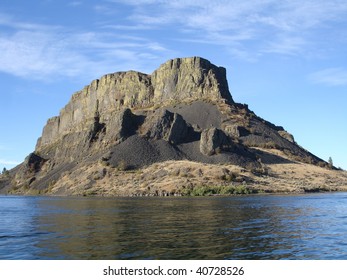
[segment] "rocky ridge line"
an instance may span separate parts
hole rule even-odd
[[[81,91],[75,93],[68,104],[62,109],[59,116],[49,119],[45,127],[41,138],[36,146],[36,150],[39,151],[45,146],[52,144],[64,135],[74,132],[85,130],[87,124],[93,125],[95,119],[95,115],[99,115],[99,122],[107,125],[112,119],[112,113],[117,112],[123,108],[149,108],[155,106],[164,106],[168,104],[179,103],[195,100],[218,100],[222,98],[229,102],[233,102],[228,87],[225,68],[216,66],[212,64],[207,60],[197,57],[191,58],[181,58],[170,60],[162,65],[150,75],[145,74],[133,71],[115,73],[106,75],[97,80],[95,80]]]

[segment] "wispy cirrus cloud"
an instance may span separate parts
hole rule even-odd
[[[118,28],[125,28],[129,29],[133,26],[142,26],[142,28],[167,28],[171,25],[186,32],[187,36],[182,35],[179,40],[195,41],[201,43],[212,43],[233,48],[235,53],[244,52],[246,48],[248,52],[267,53],[274,53],[288,55],[295,55],[312,50],[315,41],[322,36],[318,31],[322,27],[329,29],[334,27],[332,23],[346,20],[345,15],[347,11],[347,2],[343,0],[320,1],[312,0],[300,0],[284,1],[270,0],[228,1],[224,0],[216,1],[203,0],[199,1],[193,0],[174,0],[170,1],[160,0],[143,0],[139,1],[127,0],[110,0],[106,2],[126,5],[132,8],[132,14],[128,17],[129,25],[119,25]],[[232,38],[232,40],[225,40],[225,38]]]
[[[262,52],[267,53],[274,53],[288,55],[296,55],[302,53],[303,51],[309,43],[304,39],[300,37],[294,36],[296,37],[286,36],[279,36],[276,40],[265,45],[262,51]]]
[[[72,1],[70,2],[66,5],[73,7],[77,7],[82,5],[84,3],[81,1]]]
[[[0,27],[5,31],[0,34],[0,71],[20,77],[42,80],[63,76],[67,77],[88,76],[88,78],[94,78],[105,73],[115,71],[115,65],[120,69],[126,69],[136,67],[143,68],[141,57],[155,57],[156,54],[167,51],[165,47],[159,43],[146,38],[117,35],[111,32],[103,30],[74,30],[67,27],[46,25],[18,21],[11,17],[0,14]]]
[[[296,0],[288,1],[266,0],[247,0],[243,1],[231,0],[218,0],[214,1],[206,0],[144,0],[135,1],[131,0],[107,0],[106,2],[128,5],[134,8],[133,13],[130,17],[139,21],[144,24],[160,24],[171,23],[172,21],[179,22],[194,28],[202,28],[208,30],[220,30],[237,29],[241,26],[249,25],[251,26],[262,25],[271,26],[283,31],[295,31],[299,28],[304,29],[311,28],[327,21],[344,19],[344,14],[347,9],[347,3],[343,0],[333,0],[322,2],[318,2],[315,0]]]
[[[329,86],[346,86],[347,84],[347,69],[337,67],[339,68],[329,68],[315,72],[309,75],[309,80],[314,83],[317,84],[321,84]]]
[[[13,160],[9,160],[0,158],[0,164],[5,165],[14,166],[20,164],[20,162]]]
[[[5,154],[9,152],[12,152],[13,150],[12,148],[6,145],[0,144],[0,150],[2,154],[0,158],[0,165],[13,166],[18,165],[20,162],[16,160],[6,158],[6,156]],[[1,173],[1,169],[0,171]]]
[[[168,46],[180,43],[185,44],[214,45],[223,47],[233,56],[244,60],[253,61],[264,55],[272,54],[285,55],[313,55],[316,41],[321,40],[320,28],[324,27],[327,32],[334,27],[332,23],[346,20],[344,16],[347,11],[347,2],[343,0],[332,0],[319,3],[315,0],[296,0],[288,1],[266,0],[218,0],[214,1],[206,0],[104,0],[98,2],[97,6],[89,4],[89,13],[94,12],[99,19],[82,29],[76,27],[44,24],[24,21],[6,14],[0,14],[0,71],[21,77],[44,80],[55,79],[59,77],[76,77],[83,75],[89,79],[117,69],[138,69],[144,71],[155,69],[148,66],[153,60],[161,61],[177,53]],[[82,1],[71,1],[67,4],[72,9],[81,7]],[[83,9],[87,8],[88,4],[84,4]],[[335,41],[331,38],[324,41]]]

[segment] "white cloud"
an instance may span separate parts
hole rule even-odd
[[[17,165],[21,162],[19,162],[15,160],[9,160],[5,158],[0,158],[0,165],[13,166]],[[2,153],[7,153],[12,151],[13,149],[10,147],[6,145],[2,144],[0,144],[0,151],[2,151]],[[5,154],[1,155],[4,156],[4,155]],[[0,172],[2,171],[1,169]]]
[[[84,75],[93,78],[104,73],[120,69],[137,68],[143,70],[151,59],[168,57],[175,52],[167,47],[167,40],[201,44],[212,44],[224,47],[233,56],[252,61],[266,54],[273,53],[283,55],[301,55],[311,53],[315,40],[321,40],[321,34],[315,33],[322,26],[328,30],[331,22],[345,20],[344,16],[347,11],[347,2],[343,0],[332,0],[328,1],[304,0],[279,1],[275,0],[248,0],[243,1],[229,0],[212,1],[208,0],[106,0],[98,2],[98,7],[92,6],[90,10],[98,8],[98,13],[105,13],[103,19],[88,30],[75,30],[69,27],[39,24],[22,21],[0,13],[0,28],[5,26],[0,34],[0,71],[22,77],[45,80],[62,76],[74,77]],[[78,6],[83,1],[70,1],[67,5]],[[108,15],[111,12],[118,12],[117,17]],[[158,35],[149,34],[153,30],[158,31]]]
[[[50,35],[36,32],[25,31],[21,31],[7,36],[2,36],[0,39],[0,47],[1,59],[0,70],[9,73],[19,76],[36,75],[40,74],[46,75],[56,71],[57,64],[53,62],[59,52],[59,45],[55,44],[54,38]]]
[[[224,38],[232,38],[232,44],[239,43],[256,42],[247,50],[251,52],[266,53],[274,53],[290,55],[304,52],[310,52],[311,42],[321,37],[318,30],[322,27],[326,28],[330,23],[345,20],[345,15],[347,11],[347,2],[343,0],[320,1],[312,0],[293,0],[289,1],[267,0],[221,0],[217,1],[203,0],[199,1],[193,0],[175,0],[169,1],[157,0],[144,0],[140,1],[126,0],[111,0],[107,2],[120,3],[132,7],[133,11],[129,19],[131,23],[128,27],[129,30],[134,26],[142,26],[142,28],[166,28],[170,25],[176,26],[178,30],[191,30],[192,37],[188,38],[192,41],[196,40],[201,43],[208,43],[212,41],[217,44],[229,47],[231,40],[224,40]],[[241,51],[235,48],[235,52]],[[199,34],[194,36],[194,32]]]
[[[131,25],[112,24],[107,24],[102,26],[105,29],[111,29],[118,30],[133,31],[146,30],[150,30],[151,28],[150,26],[146,26],[142,24],[133,25],[129,26]]]
[[[341,68],[329,68],[319,71],[315,72],[310,75],[309,76],[309,80],[314,83],[317,84],[321,84],[329,86],[346,86],[347,84],[347,69]]]
[[[0,164],[6,165],[10,165],[12,166],[20,164],[20,162],[12,160],[1,159],[0,157]]]
[[[268,53],[275,53],[289,55],[293,55],[301,53],[304,50],[308,43],[306,40],[300,37],[280,36],[279,38],[275,38],[274,41],[269,43],[263,50],[263,52]]]
[[[10,31],[0,33],[0,71],[21,77],[32,79],[47,80],[61,76],[74,77],[83,75],[89,79],[94,78],[107,72],[116,71],[115,65],[121,69],[133,68],[140,65],[139,57],[152,53],[152,57],[157,53],[161,53],[167,51],[160,43],[137,37],[133,38],[126,36],[117,36],[113,33],[92,31],[84,32],[73,31],[63,27],[38,25],[19,21],[15,21],[9,17],[0,14],[0,26],[10,27]]]
[[[44,31],[48,31],[52,32],[56,31],[61,27],[54,25],[45,25],[34,23],[29,22],[25,22],[18,20],[17,20],[10,15],[6,14],[0,13],[0,27],[3,26],[15,30],[29,30]]]
[[[81,1],[72,1],[68,3],[68,6],[75,7],[82,5],[84,3]]]

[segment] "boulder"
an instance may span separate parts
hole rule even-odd
[[[228,125],[224,127],[224,131],[229,135],[235,138],[237,138],[249,135],[250,133],[250,131],[246,128],[244,126],[236,125],[238,124],[234,124],[232,125]]]
[[[145,121],[142,127],[142,135],[149,138],[156,139],[163,139],[175,145],[182,143],[187,136],[189,128],[188,124],[185,121],[182,116],[176,113],[173,113],[165,109],[161,109],[163,110],[158,110],[148,116]]]
[[[281,130],[277,132],[279,133],[279,135],[285,139],[292,143],[295,143],[294,136],[286,131],[285,130]]]
[[[232,148],[232,144],[231,140],[227,137],[223,131],[214,127],[210,128],[202,131],[200,141],[200,152],[205,155],[211,156],[212,155],[220,152],[224,150],[229,150]]]

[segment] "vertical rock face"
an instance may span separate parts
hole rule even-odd
[[[154,89],[154,100],[157,102],[164,102],[168,100],[174,100],[179,101],[188,98],[204,100],[203,99],[215,100],[223,98],[233,102],[229,92],[226,77],[226,72],[225,68],[216,66],[212,64],[207,60],[197,57],[193,58],[184,58],[171,60],[161,65],[152,75],[152,82]]]
[[[59,116],[50,119],[43,130],[42,138],[38,141],[36,149],[40,150],[52,144],[57,141],[63,136],[70,133],[83,131],[94,122],[94,117],[96,113],[100,116],[100,123],[105,123],[106,127],[111,120],[109,116],[116,114],[125,108],[148,108],[152,106],[161,106],[175,102],[180,102],[196,100],[212,100],[225,99],[230,102],[233,102],[229,91],[226,76],[226,71],[224,68],[215,66],[205,59],[197,57],[190,58],[178,58],[167,62],[163,64],[151,75],[141,73],[133,71],[121,72],[105,75],[98,80],[94,80],[91,84],[73,95],[70,101],[61,111]]]
[[[120,112],[123,108],[141,106],[145,107],[151,104],[153,97],[153,90],[151,83],[150,76],[134,71],[116,73],[103,76],[100,80],[95,80],[88,86],[73,95],[70,101],[61,111],[59,116],[50,119],[45,127],[41,138],[37,146],[38,151],[44,146],[52,144],[64,135],[74,132],[85,130],[88,125],[93,123],[95,114],[99,114],[101,123],[106,123],[110,120],[109,115],[115,112]]]
[[[135,133],[136,125],[136,116],[132,114],[131,109],[125,108],[127,109],[123,109],[116,113],[110,114],[108,118],[104,118],[104,120],[107,124],[106,128],[110,131],[104,135],[103,141],[106,145],[111,144],[116,144],[120,142],[125,138]]]

